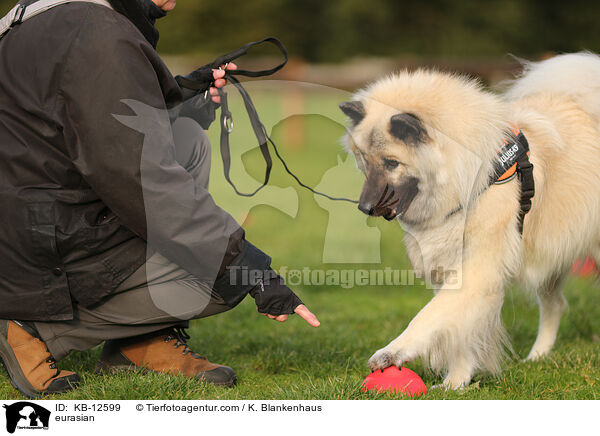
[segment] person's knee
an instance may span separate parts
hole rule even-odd
[[[177,119],[174,123],[172,127],[176,153],[176,161],[190,173],[198,170],[203,167],[210,166],[210,143],[207,134],[197,122],[189,118],[182,117]]]

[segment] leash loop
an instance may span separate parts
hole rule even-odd
[[[219,57],[211,64],[211,68],[219,68],[225,71],[225,78],[237,89],[242,98],[253,130],[265,163],[265,173],[263,183],[251,193],[240,192],[230,177],[231,155],[229,137],[234,128],[233,118],[229,108],[227,94],[223,89],[219,89],[219,94],[221,98],[221,125],[220,148],[224,171],[224,177],[238,195],[246,197],[251,197],[255,195],[269,183],[273,163],[269,148],[269,143],[273,148],[276,156],[283,166],[286,172],[302,187],[316,194],[335,201],[343,201],[358,204],[358,201],[342,197],[334,197],[315,190],[301,181],[289,168],[261,121],[250,96],[236,76],[242,76],[255,78],[272,75],[283,68],[288,63],[288,52],[284,45],[277,38],[269,37],[256,42],[251,42],[238,49]],[[270,43],[276,46],[285,58],[281,63],[270,69],[255,71],[241,69],[235,70],[226,70],[227,64],[246,54],[250,48],[265,43]]]

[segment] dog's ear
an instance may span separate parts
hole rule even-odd
[[[391,117],[390,129],[389,131],[391,135],[401,140],[410,145],[418,145],[419,143],[427,141],[429,137],[421,120],[416,115],[409,113],[400,113]]]
[[[355,126],[360,123],[365,116],[365,111],[363,103],[359,101],[351,101],[347,102],[343,102],[339,104],[339,107],[345,115],[346,115],[351,119],[353,126]]]

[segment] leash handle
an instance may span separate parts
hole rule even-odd
[[[282,69],[287,63],[289,59],[288,51],[281,41],[274,37],[268,37],[258,41],[249,43],[238,49],[219,57],[211,64],[211,68],[216,69],[220,68],[222,65],[227,64],[247,54],[249,49],[255,46],[265,43],[270,43],[276,46],[280,50],[285,60],[278,65],[270,69],[255,71],[239,69],[237,70],[226,70],[226,75],[231,76],[261,77],[271,75]]]

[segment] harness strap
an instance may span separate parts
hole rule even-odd
[[[513,134],[513,140],[510,142],[505,140],[503,146],[498,153],[497,160],[494,164],[494,170],[491,175],[488,185],[480,192],[476,196],[480,195],[491,186],[503,184],[517,177],[521,185],[520,208],[518,226],[520,234],[522,235],[525,215],[530,211],[532,203],[531,200],[535,194],[535,185],[533,175],[533,165],[529,160],[529,145],[527,140],[519,128],[513,127],[511,130]],[[446,215],[446,220],[463,209],[463,205],[459,206]]]
[[[14,8],[9,11],[7,15],[0,19],[0,39],[13,27],[31,18],[57,6],[68,3],[77,2],[84,2],[98,4],[112,9],[112,7],[107,0],[38,0],[38,1],[28,6],[17,4]]]
[[[521,234],[523,233],[524,217],[530,211],[532,203],[531,199],[535,196],[535,185],[533,175],[533,166],[528,158],[528,154],[522,154],[517,161],[517,169],[516,169],[521,185],[520,213],[519,214],[519,230]]]
[[[523,231],[524,218],[531,208],[531,200],[535,193],[535,185],[533,175],[533,165],[529,160],[529,145],[527,140],[519,128],[513,127],[511,131],[513,135],[512,141],[507,141],[498,154],[498,158],[495,164],[495,169],[489,184],[502,184],[512,180],[515,176],[519,179],[521,186],[520,208],[518,226],[521,235]]]
[[[513,179],[517,174],[517,162],[519,157],[529,153],[529,146],[525,137],[518,128],[511,128],[511,141],[505,139],[503,145],[498,152],[497,157],[494,163],[494,169],[490,179],[490,184],[503,184]]]

